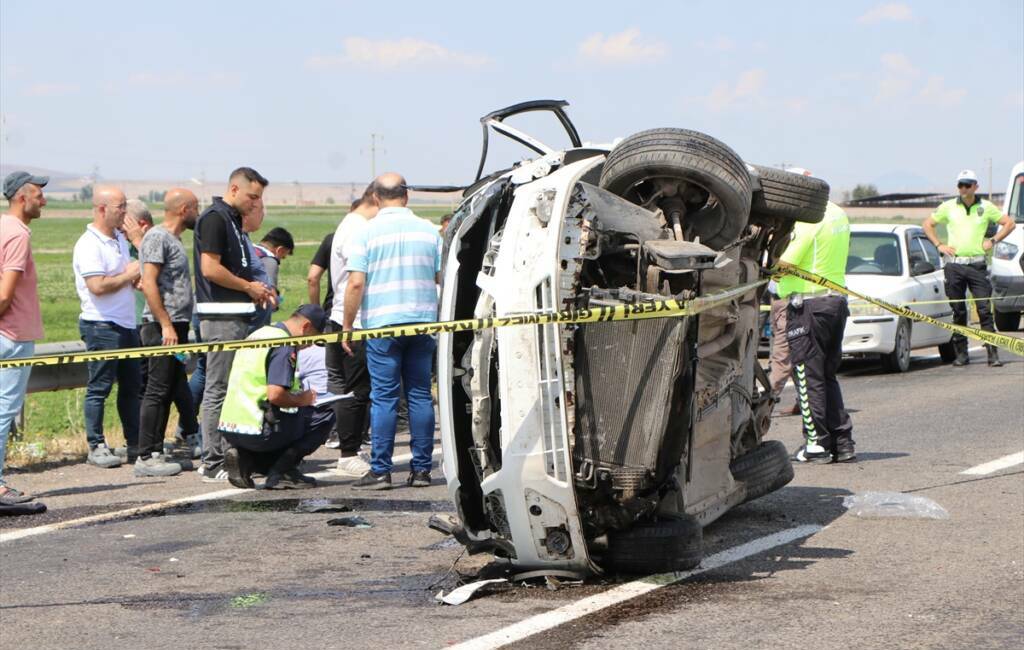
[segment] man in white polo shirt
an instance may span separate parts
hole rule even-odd
[[[126,198],[123,192],[113,187],[96,187],[93,197],[93,220],[74,247],[73,264],[77,291],[81,302],[80,333],[89,351],[139,347],[140,343],[136,326],[134,288],[140,277],[139,263],[130,259],[128,244],[121,230],[126,212]],[[139,387],[141,380],[140,364],[138,358],[88,362],[89,375],[84,406],[85,427],[90,450],[87,462],[105,468],[118,467],[122,462],[107,445],[103,430],[105,402],[116,380],[119,385],[117,407],[128,449],[128,462],[133,464],[137,456],[140,412]]]

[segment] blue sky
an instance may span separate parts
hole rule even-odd
[[[649,127],[676,126],[704,131],[727,142],[748,161],[765,164],[789,163],[809,168],[838,188],[874,181],[883,190],[952,188],[957,170],[973,166],[985,178],[990,157],[999,192],[1012,164],[1024,157],[1024,4],[1019,0],[964,2],[603,2],[317,2],[92,2],[5,0],[0,4],[0,112],[3,116],[0,162],[87,174],[95,166],[107,178],[218,178],[239,164],[253,165],[273,181],[365,181],[370,175],[369,133],[383,134],[377,169],[394,168],[416,183],[464,183],[471,180],[479,153],[479,116],[496,108],[532,98],[565,98],[583,139],[602,143]],[[520,157],[520,149],[502,147],[498,152],[502,166]],[[523,123],[550,137],[550,124]]]

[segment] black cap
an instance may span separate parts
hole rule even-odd
[[[326,328],[328,318],[326,313],[319,305],[313,304],[304,304],[297,308],[293,314],[307,318],[318,332],[323,333]]]
[[[49,176],[35,176],[23,171],[11,172],[4,180],[3,185],[3,194],[10,201],[19,189],[27,183],[33,184],[43,188],[49,181]]]

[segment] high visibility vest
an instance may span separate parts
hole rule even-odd
[[[271,347],[239,349],[235,354],[228,380],[227,393],[221,412],[218,427],[221,431],[244,435],[261,435],[263,427],[264,410],[259,403],[267,401],[267,374],[266,363]],[[264,326],[248,336],[246,340],[262,340],[289,337],[288,333],[279,327],[273,326]],[[282,408],[281,411],[287,413],[298,412],[295,408]],[[298,382],[296,378],[292,388],[298,389]]]

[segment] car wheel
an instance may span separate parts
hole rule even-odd
[[[997,310],[994,314],[994,320],[996,328],[1000,331],[1006,332],[1015,331],[1019,328],[1021,317],[1021,312],[999,312]]]
[[[699,238],[702,243],[713,248],[721,248],[736,240],[747,225],[751,202],[751,181],[746,165],[731,148],[710,136],[690,130],[667,128],[640,132],[625,139],[609,153],[603,167],[600,180],[601,187],[648,209],[666,209],[672,201],[685,203],[686,209],[682,222],[688,238]]]
[[[956,350],[951,340],[947,342],[939,345],[938,350],[942,363],[952,363],[956,358]]]
[[[730,470],[735,480],[745,483],[747,491],[744,503],[766,495],[783,487],[794,478],[794,472],[787,449],[781,441],[773,440],[764,442],[757,448],[733,460],[730,464]]]
[[[702,529],[696,518],[686,514],[674,514],[636,523],[632,528],[624,531],[609,531],[608,536],[608,547],[600,563],[609,572],[638,575],[687,570],[698,566],[703,556]]]
[[[762,190],[753,194],[752,211],[759,217],[780,218],[809,223],[818,223],[823,219],[830,191],[829,185],[824,180],[813,177],[801,175],[769,167],[752,165],[759,177]]]
[[[882,356],[883,364],[889,372],[905,372],[910,368],[911,346],[911,326],[909,321],[901,318],[897,326],[893,352]]]

